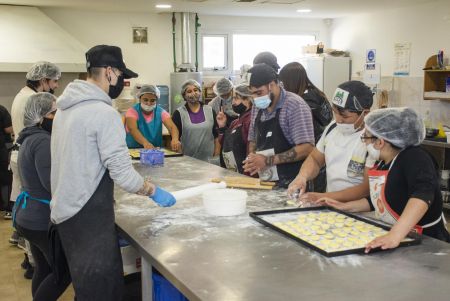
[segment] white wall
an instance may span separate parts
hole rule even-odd
[[[390,101],[392,106],[409,106],[415,109],[424,116],[430,115],[433,127],[440,122],[450,124],[450,102],[431,100],[433,101],[423,100],[423,68],[428,57],[437,53],[438,50],[443,49],[445,57],[449,57],[450,47],[449,31],[450,25],[450,0],[438,0],[431,3],[400,9],[387,9],[382,12],[362,14],[334,20],[330,32],[331,47],[350,51],[352,59],[352,70],[354,79],[358,77],[357,71],[362,71],[365,60],[366,50],[374,48],[377,52],[376,62],[381,64],[382,80],[380,87],[390,91]],[[394,46],[396,42],[411,42],[410,77],[393,77],[394,57]]]
[[[57,24],[43,14],[38,8],[31,7],[0,5],[0,61],[1,71],[19,71],[26,72],[29,68],[31,64],[37,61],[48,60],[68,68],[63,68],[63,71],[78,72],[80,67],[84,66],[84,56],[82,51],[85,47],[80,42],[73,38]]]
[[[387,10],[382,12],[365,14],[334,20],[331,30],[331,47],[350,50],[353,60],[354,72],[361,70],[365,61],[366,49],[376,48],[377,52],[377,63],[381,64],[382,75],[393,75],[393,66],[394,42],[411,42],[411,55],[410,76],[422,76],[422,69],[428,57],[437,53],[442,48],[447,55],[450,50],[449,28],[450,24],[450,0],[439,0],[434,2],[407,8]]]
[[[102,44],[121,46],[126,66],[140,74],[138,81],[155,83],[160,84],[169,84],[169,74],[172,70],[171,16],[166,14],[132,13],[95,12],[89,11],[67,9],[46,8],[41,10],[47,15],[83,44],[87,47],[86,51],[94,45]],[[148,27],[148,44],[132,44],[132,26],[141,27]]]
[[[117,45],[122,48],[127,65],[141,75],[138,80],[162,84],[169,84],[169,74],[173,71],[172,38],[172,14],[131,13],[109,13],[50,8],[46,8],[42,11],[82,43],[88,47],[101,43]],[[322,20],[310,19],[269,18],[247,17],[213,16],[199,15],[201,25],[199,33],[263,33],[276,34],[311,33],[316,35],[321,40],[327,42],[328,38],[327,29]],[[149,44],[132,44],[131,30],[132,26],[149,27]],[[177,14],[176,35],[177,47],[177,65],[181,62],[180,32],[181,16]],[[192,35],[192,63],[195,63],[194,39]],[[194,22],[191,22],[191,31],[194,32]]]

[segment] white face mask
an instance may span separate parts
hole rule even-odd
[[[369,157],[376,161],[380,159],[380,150],[375,149],[373,143],[372,143],[368,145],[367,144],[367,149]]]
[[[364,115],[362,112],[361,114],[355,122],[351,124],[340,123],[336,123],[336,127],[338,131],[342,133],[344,135],[350,135],[356,133],[358,130],[359,132],[360,127],[356,128],[355,129],[355,124],[358,123],[359,119]]]
[[[336,127],[338,131],[342,133],[344,135],[350,135],[356,132],[358,130],[354,128],[354,124],[336,123]]]
[[[149,105],[141,104],[142,111],[143,110],[147,112],[150,112],[154,110],[156,106],[157,105]]]

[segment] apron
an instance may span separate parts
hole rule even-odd
[[[139,102],[132,107],[137,111],[138,115],[137,126],[142,135],[152,144],[156,147],[162,147],[162,110],[157,104],[153,112],[153,118],[148,124],[146,121]],[[126,143],[129,148],[142,148],[143,146],[136,141],[133,137],[130,132],[126,132]]]
[[[213,111],[211,107],[212,106],[204,105],[202,107],[205,118],[204,122],[196,124],[192,123],[187,108],[184,106],[178,108],[180,114],[182,125],[182,133],[181,140],[183,152],[184,155],[190,156],[200,160],[208,162],[208,158],[212,158],[214,151],[214,138],[212,130],[214,126]]]
[[[262,154],[266,156],[282,153],[294,147],[287,140],[284,135],[279,122],[279,117],[281,108],[276,109],[276,116],[273,118],[265,121],[261,121],[262,110],[259,111],[255,120],[256,149],[258,154]],[[287,187],[297,175],[303,161],[296,162],[288,163],[273,166],[259,173],[260,179],[266,181],[278,181],[278,186],[283,187]],[[282,95],[281,101],[284,101],[284,95]]]
[[[96,190],[88,201],[78,213],[64,222],[55,225],[58,233],[50,232],[60,240],[61,246],[55,245],[63,249],[69,267],[76,296],[78,300],[115,301],[121,301],[124,289],[122,260],[120,252],[114,217],[114,199],[113,195],[114,185],[108,171],[106,171]]]
[[[247,155],[247,145],[244,141],[244,138],[242,134],[242,130],[243,124],[239,122],[235,128],[229,129],[225,132],[223,144],[221,154],[221,162],[225,168],[238,172],[243,174],[243,170],[242,163],[245,159]],[[248,114],[249,112],[243,113]]]
[[[18,195],[13,208],[12,221],[14,229],[16,226],[16,218],[17,210],[18,212],[20,206],[21,208],[22,209],[26,209],[28,199],[29,200],[31,200],[39,202],[48,205],[50,205],[50,201],[48,200],[34,198],[30,196],[28,192],[24,191]]]
[[[385,193],[385,188],[389,172],[392,167],[393,166],[398,155],[393,159],[393,160],[388,170],[376,170],[377,166],[376,166],[368,171],[371,201],[375,209],[375,213],[376,217],[384,222],[392,225],[396,223],[400,217],[390,206],[386,198]],[[443,218],[443,213],[439,218],[432,222],[428,224],[420,226],[421,225],[417,225],[413,228],[417,233],[422,234],[424,228],[428,228],[435,225],[440,222]]]

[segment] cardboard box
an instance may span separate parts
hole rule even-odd
[[[123,264],[124,275],[127,275],[139,272],[141,271],[141,258],[138,252],[135,248],[130,245],[128,245],[120,248]]]

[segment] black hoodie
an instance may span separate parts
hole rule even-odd
[[[19,149],[18,160],[19,173],[22,181],[22,190],[28,192],[31,197],[46,200],[51,200],[50,176],[51,164],[50,141],[51,137],[49,132],[37,126],[24,128],[20,133],[17,142],[21,145]],[[32,230],[47,230],[50,219],[50,206],[34,200],[28,200],[26,208],[22,210],[21,205],[17,211],[16,220],[17,224],[24,228]]]

